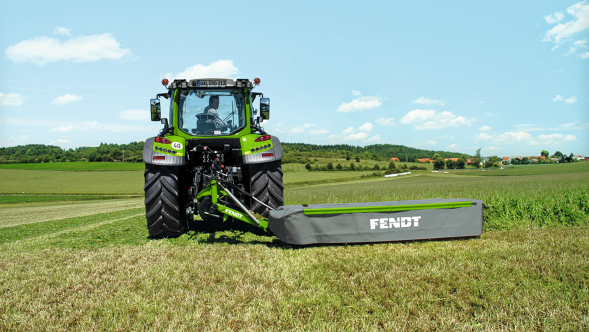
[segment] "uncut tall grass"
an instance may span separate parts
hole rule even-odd
[[[473,177],[448,174],[440,175],[427,175],[342,184],[294,188],[285,191],[285,205],[310,204],[416,200],[432,198],[467,198],[484,200],[486,208],[484,212],[484,229],[510,229],[527,226],[542,227],[589,225],[589,173],[573,173],[571,174],[556,174],[537,176],[487,177]]]

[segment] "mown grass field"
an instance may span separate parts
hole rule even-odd
[[[176,239],[154,240],[147,238],[142,198],[113,199],[103,196],[96,200],[8,202],[0,206],[0,330],[333,330],[588,330],[589,324],[589,172],[511,176],[467,176],[449,173],[420,172],[397,178],[373,178],[285,189],[286,204],[396,200],[461,197],[483,199],[486,203],[484,232],[480,238],[438,241],[297,247],[283,244],[274,237],[240,232],[191,232]],[[63,180],[76,174],[89,175],[67,183],[76,190],[56,186],[56,197],[72,197],[61,192],[73,193],[84,188],[103,194],[108,183],[115,191],[142,192],[142,179],[125,181],[118,173],[130,175],[136,172],[77,172],[37,170],[0,170],[0,189],[19,172],[22,180],[32,176],[38,182],[55,173],[65,174]],[[285,178],[300,179],[308,173],[285,170]],[[29,193],[38,185],[31,179],[20,184]],[[308,181],[325,181],[329,178],[316,178]]]

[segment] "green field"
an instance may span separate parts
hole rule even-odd
[[[143,170],[145,167],[143,163],[132,163],[110,162],[83,162],[79,161],[77,162],[59,162],[41,163],[7,164],[0,164],[0,169],[38,170],[56,170],[79,171],[99,171],[122,170]]]
[[[357,172],[309,172],[287,164],[285,168],[285,204],[371,201],[463,197],[485,200],[484,229],[482,237],[462,240],[296,247],[284,244],[274,237],[240,232],[191,232],[176,239],[151,240],[147,237],[142,196],[142,171],[87,172],[39,170],[0,170],[0,190],[20,195],[0,195],[0,249],[0,330],[298,330],[589,330],[589,173],[575,164],[543,169],[544,175],[482,176],[423,171],[396,178],[345,179],[343,175]],[[138,194],[136,198],[102,196],[98,194]]]

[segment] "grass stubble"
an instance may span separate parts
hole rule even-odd
[[[66,215],[62,218],[0,228],[0,330],[396,330],[589,330],[589,211],[586,206],[589,187],[589,173],[542,176],[475,178],[451,175],[346,183],[288,189],[285,194],[287,204],[413,199],[440,197],[465,197],[483,199],[490,208],[485,211],[485,231],[480,238],[436,241],[297,247],[284,244],[273,237],[238,232],[188,233],[177,239],[151,240],[146,237],[142,207],[83,216]]]

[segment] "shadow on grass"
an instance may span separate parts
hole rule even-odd
[[[456,241],[460,242],[480,239],[480,237],[458,237],[434,239],[428,239],[382,242],[331,243],[324,243],[301,245],[284,243],[277,237],[270,233],[265,233],[257,228],[240,225],[242,229],[236,229],[234,225],[205,225],[201,224],[196,227],[193,224],[189,231],[177,239],[171,239],[172,241],[197,242],[200,244],[217,244],[240,245],[264,245],[270,248],[284,249],[289,250],[307,249],[319,247],[339,247],[358,246],[375,245],[387,243],[392,243],[402,245],[414,243]],[[151,240],[157,240],[162,238],[155,238],[147,237]]]

